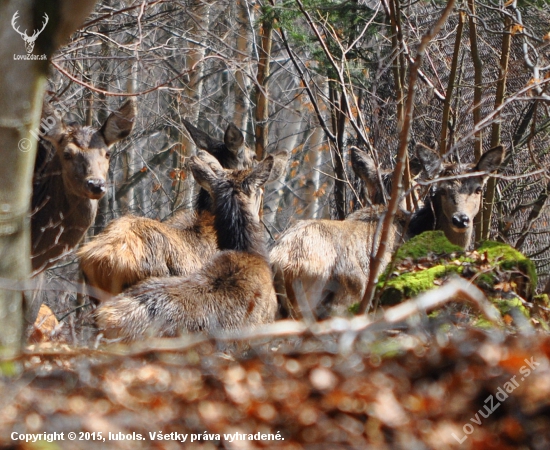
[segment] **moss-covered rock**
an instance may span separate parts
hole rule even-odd
[[[402,245],[397,251],[395,260],[398,262],[409,258],[416,260],[433,255],[447,255],[463,251],[462,247],[452,244],[446,237],[443,231],[428,231],[414,237]]]
[[[516,301],[516,294],[529,300],[534,293],[537,277],[534,265],[528,258],[508,245],[498,242],[486,241],[474,252],[466,252],[449,242],[441,231],[423,233],[403,245],[396,254],[393,268],[389,268],[381,278],[378,288],[383,290],[380,296],[381,304],[392,305],[412,297],[443,283],[450,274],[457,274],[471,280],[486,292],[487,297],[504,301],[501,305],[504,313],[518,305],[508,303]]]

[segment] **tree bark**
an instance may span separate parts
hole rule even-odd
[[[84,0],[77,2],[66,0],[33,1],[29,0],[11,0],[0,2],[0,28],[3,40],[0,49],[0,71],[2,78],[0,85],[0,150],[3,162],[0,166],[0,256],[0,279],[4,280],[0,292],[0,359],[15,357],[20,352],[24,333],[22,292],[18,288],[31,274],[30,253],[30,228],[29,213],[32,190],[32,180],[37,143],[31,132],[37,129],[40,120],[47,67],[47,61],[28,60],[14,60],[14,55],[25,54],[24,42],[11,26],[12,17],[18,11],[17,22],[21,30],[41,29],[44,13],[48,14],[49,22],[36,42],[34,54],[45,54],[47,58],[64,42],[89,13],[95,4],[95,0]],[[13,283],[12,289],[6,284]]]
[[[500,64],[499,77],[497,84],[494,109],[499,109],[503,103],[506,91],[506,86],[508,67],[510,57],[511,39],[512,35],[511,30],[513,22],[509,16],[505,16],[504,23],[504,31],[502,45]],[[480,240],[489,240],[492,217],[492,213],[495,195],[496,185],[496,179],[491,177],[488,181],[483,203],[483,219]],[[500,143],[501,129],[500,113],[495,119],[492,125],[491,148],[497,147]]]
[[[469,32],[471,52],[474,69],[474,95],[473,116],[474,128],[481,120],[481,107],[482,95],[483,73],[483,64],[479,55],[477,36],[477,25],[475,17],[475,0],[468,0],[469,16]],[[478,130],[475,134],[474,147],[474,158],[477,162],[482,154],[482,146],[483,140],[482,131]],[[475,232],[476,240],[479,240],[482,234],[483,220],[483,205],[475,219]]]
[[[268,140],[268,126],[267,122],[269,115],[268,104],[267,83],[270,71],[270,66],[272,42],[272,38],[273,24],[268,20],[261,22],[260,35],[260,41],[259,58],[257,76],[256,109],[255,119],[256,123],[255,129],[256,149],[256,157],[259,161],[264,158]]]

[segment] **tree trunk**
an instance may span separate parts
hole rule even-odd
[[[251,51],[251,47],[252,33],[247,4],[247,0],[238,0],[235,5],[237,12],[237,24],[236,53],[235,58],[238,63],[238,67],[235,73],[235,79],[236,83],[235,90],[235,108],[233,116],[233,123],[240,129],[245,131],[248,123],[250,106],[249,97],[249,91],[250,83],[248,78],[245,74]]]
[[[477,26],[475,16],[475,0],[468,0],[469,14],[469,31],[471,51],[474,68],[474,78],[475,82],[474,91],[474,101],[473,114],[474,128],[481,120],[481,111],[483,72],[483,64],[479,55],[477,39]],[[474,152],[474,159],[478,161],[482,153],[482,145],[483,139],[481,129],[475,133]],[[475,231],[476,241],[479,241],[482,234],[483,210],[483,206],[475,219]]]
[[[186,102],[184,104],[186,109],[184,115],[187,120],[196,126],[199,118],[203,81],[203,71],[204,65],[201,61],[203,60],[205,52],[205,46],[198,44],[205,41],[207,37],[207,33],[210,21],[210,5],[202,0],[192,0],[188,7],[188,13],[193,16],[189,18],[189,27],[188,34],[196,43],[188,41],[189,49],[185,57],[185,69],[191,70],[185,80],[185,87],[182,92],[182,96]],[[184,197],[180,202],[176,202],[185,207],[190,207],[192,202],[194,191],[194,182],[192,176],[184,179],[180,179],[177,186],[174,186],[176,192],[182,192]],[[188,134],[184,133],[181,138],[181,148],[184,157],[189,157],[196,153],[195,145],[192,139]],[[183,167],[181,165],[175,169],[181,170]]]
[[[260,43],[257,79],[256,110],[255,120],[256,119],[255,135],[256,141],[256,157],[259,161],[264,158],[268,140],[268,127],[267,123],[268,115],[268,106],[267,83],[270,67],[272,40],[272,23],[268,21],[261,22],[260,35]]]
[[[506,90],[506,85],[508,66],[510,55],[511,39],[512,35],[511,30],[513,22],[509,16],[505,16],[504,23],[504,30],[500,63],[499,80],[498,78],[494,109],[496,110],[503,104]],[[492,217],[492,212],[495,195],[496,183],[496,178],[490,178],[488,181],[483,203],[483,215],[482,232],[479,240],[489,240]],[[501,127],[501,122],[499,119],[500,113],[495,119],[492,125],[491,148],[497,147],[500,143]]]
[[[56,23],[51,19],[36,43],[34,54],[44,54],[48,57],[76,28],[89,13],[96,0],[73,2],[66,0],[50,1],[13,0],[0,2],[0,28],[3,34],[3,40],[0,49],[0,72],[2,76],[0,87],[0,151],[4,161],[0,168],[0,264],[0,277],[4,282],[0,289],[0,359],[16,356],[20,351],[24,333],[22,292],[16,288],[29,277],[31,271],[29,211],[32,192],[32,180],[37,143],[31,132],[38,129],[41,114],[43,89],[45,85],[47,62],[31,60],[14,60],[14,55],[26,54],[24,42],[11,26],[12,17],[18,11],[17,23],[20,29],[32,30],[41,28],[45,11],[50,18],[58,18]],[[9,282],[14,284],[10,290]]]

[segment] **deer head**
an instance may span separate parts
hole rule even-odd
[[[114,143],[128,136],[133,128],[137,110],[134,98],[130,99],[123,104],[118,111],[111,113],[100,129],[85,127],[73,123],[68,125],[64,124],[59,113],[46,103],[43,110],[44,121],[51,125],[42,137],[53,145],[60,160],[62,177],[67,194],[96,200],[102,198],[106,191],[106,181],[111,153],[110,148]]]
[[[460,236],[468,246],[473,228],[473,220],[479,211],[481,203],[483,188],[491,173],[496,172],[503,162],[505,154],[503,146],[498,146],[484,153],[475,164],[445,164],[436,153],[424,147],[420,146],[417,151],[419,157],[429,178],[435,182],[432,188],[431,196],[439,225],[451,241],[459,246]],[[459,175],[465,175],[472,172],[472,176],[453,178]]]
[[[33,34],[30,36],[27,35],[27,29],[23,32],[19,31],[19,27],[15,25],[18,18],[18,12],[17,10],[12,19],[11,23],[14,30],[21,35],[25,43],[26,50],[28,54],[32,53],[34,48],[34,44],[37,38],[45,28],[49,20],[48,14],[44,13],[44,19],[41,30],[34,30]]]

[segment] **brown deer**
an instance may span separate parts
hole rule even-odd
[[[300,221],[287,230],[273,247],[269,256],[274,267],[276,290],[283,297],[286,290],[286,302],[282,301],[283,316],[288,308],[310,318],[323,318],[332,312],[336,312],[359,301],[364,294],[369,275],[370,249],[377,246],[377,228],[382,221],[385,210],[382,205],[361,209],[347,217],[345,221],[316,220]],[[423,148],[417,152],[425,170],[434,182],[432,192],[425,205],[411,218],[406,238],[430,229],[442,229],[450,241],[465,248],[470,244],[473,219],[479,210],[482,189],[490,173],[498,169],[504,159],[503,147],[497,147],[484,154],[475,165],[444,165],[436,153]],[[353,169],[364,181],[366,186],[370,188],[379,186],[375,164],[369,156],[357,148],[352,148],[352,159]],[[384,267],[389,262],[393,248],[404,238],[404,227],[407,221],[405,213],[399,212],[393,224],[387,248],[391,250],[384,256]],[[380,201],[381,196],[369,188],[371,201]],[[481,171],[482,174],[457,179],[455,175],[462,175]],[[440,178],[449,176],[456,178],[435,182]],[[382,174],[383,181],[388,182],[388,177]]]
[[[501,166],[505,155],[503,146],[498,146],[484,153],[475,164],[445,164],[438,154],[424,147],[420,146],[417,151],[418,156],[428,177],[432,182],[432,186],[423,207],[416,212],[412,217],[408,227],[408,235],[412,237],[428,230],[442,230],[450,242],[466,249],[470,247],[473,230],[473,221],[480,209],[483,189],[490,173],[495,172]],[[458,178],[457,176],[470,174],[474,175]]]
[[[132,216],[126,216],[111,222],[105,230],[79,250],[80,264],[88,283],[92,288],[99,289],[112,295],[117,295],[129,287],[149,277],[182,276],[195,272],[218,251],[210,194],[202,187],[197,197],[194,212],[183,211],[176,214],[166,222]],[[249,169],[255,161],[251,150],[244,145],[244,135],[231,123],[225,133],[224,142],[215,140],[186,121],[183,121],[197,146],[214,156],[225,169]],[[272,179],[281,175],[288,158],[288,152],[281,152],[276,155]]]
[[[183,333],[200,331],[209,332],[219,329],[232,330],[274,321],[277,304],[262,228],[259,218],[259,208],[261,201],[261,188],[267,181],[274,164],[274,158],[269,156],[254,168],[234,171],[224,170],[216,159],[202,151],[190,159],[190,167],[197,182],[210,193],[213,200],[214,226],[220,251],[198,271],[185,277],[150,278],[132,287],[120,295],[102,305],[96,312],[97,325],[107,337],[134,340],[150,336],[176,336]]]
[[[110,148],[114,143],[128,136],[132,131],[137,110],[135,100],[131,99],[123,104],[117,112],[112,112],[100,129],[71,124],[64,124],[59,113],[49,104],[45,104],[43,112],[43,124],[47,124],[47,130],[42,136],[48,143],[40,142],[34,174],[31,220],[32,248],[32,267],[35,274],[50,267],[78,244],[95,219],[99,200],[103,197],[106,191],[106,181],[111,153]]]
[[[354,146],[351,152],[352,167],[358,177],[362,179],[368,192],[366,201],[376,205],[366,207],[351,214],[344,221],[324,220],[303,220],[296,223],[283,233],[271,249],[270,258],[274,268],[276,289],[279,295],[287,299],[280,302],[282,316],[300,314],[310,318],[323,318],[332,312],[333,307],[348,306],[358,301],[364,292],[368,278],[368,269],[370,262],[370,249],[373,245],[379,223],[385,212],[385,206],[375,203],[382,203],[379,180],[376,166],[371,156]],[[400,215],[399,220],[393,226],[391,249],[400,239],[404,217]],[[382,172],[381,177],[384,184],[388,183],[389,174]],[[388,254],[385,259],[385,264],[389,262],[392,255]]]

